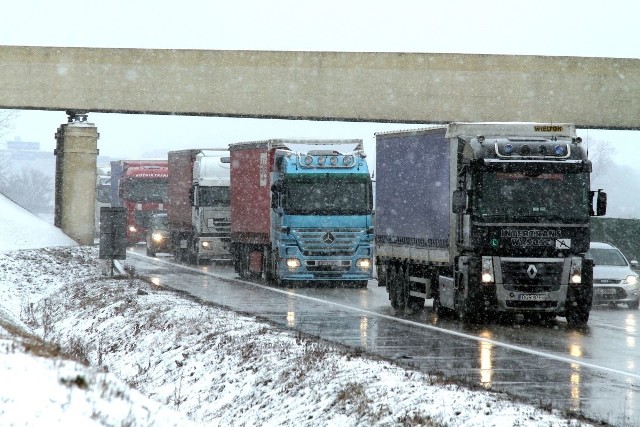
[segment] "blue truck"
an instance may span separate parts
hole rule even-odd
[[[452,123],[447,126],[408,131],[376,133],[376,261],[379,286],[385,286],[392,306],[397,310],[423,309],[426,299],[433,299],[433,309],[437,315],[453,315],[475,324],[511,314],[545,320],[564,315],[570,326],[581,327],[588,323],[593,291],[593,263],[585,257],[590,241],[590,216],[606,214],[606,192],[590,190],[591,163],[573,124],[517,123]]]
[[[230,144],[231,170],[231,251],[236,272],[243,278],[260,278],[269,283],[287,285],[314,282],[318,284],[364,288],[372,277],[374,233],[372,219],[373,199],[371,179],[361,140],[341,140],[271,139],[270,140]]]

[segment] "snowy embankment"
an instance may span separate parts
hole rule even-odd
[[[0,368],[3,378],[12,378],[18,389],[4,387],[0,404],[0,419],[12,420],[14,425],[60,425],[83,419],[110,426],[188,425],[187,420],[206,425],[322,425],[547,426],[586,425],[585,421],[570,420],[561,414],[514,402],[503,395],[480,390],[470,390],[429,375],[407,370],[385,361],[374,360],[321,341],[283,331],[272,325],[194,300],[185,295],[132,278],[109,278],[101,275],[95,247],[62,247],[0,253],[3,327]],[[41,344],[36,337],[40,337],[53,345]]]

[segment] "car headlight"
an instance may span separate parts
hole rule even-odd
[[[129,227],[129,231],[135,233],[137,230],[135,226],[131,225]]]
[[[638,276],[634,275],[628,275],[625,280],[625,284],[634,285],[638,283]]]

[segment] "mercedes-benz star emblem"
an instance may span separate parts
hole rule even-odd
[[[537,269],[534,264],[530,264],[527,269],[526,271],[528,276],[532,279],[536,277],[537,273]]]
[[[332,233],[328,232],[322,237],[323,242],[326,244],[331,244],[335,241],[335,237]]]

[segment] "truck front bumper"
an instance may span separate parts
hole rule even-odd
[[[279,275],[283,280],[310,281],[362,281],[372,279],[373,275],[373,262],[371,258],[365,257],[359,257],[355,258],[327,258],[317,259],[281,258],[279,264]],[[292,260],[297,260],[297,262],[291,261]]]
[[[565,304],[567,297],[568,285],[560,285],[558,290],[538,292],[525,292],[506,289],[504,286],[496,286],[497,306],[498,311],[509,312],[560,312],[564,310]]]
[[[218,260],[223,261],[227,261],[231,260],[231,255],[229,249],[229,242],[218,238],[206,237],[198,237],[198,245],[197,258],[200,260],[209,260],[213,261]]]

